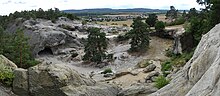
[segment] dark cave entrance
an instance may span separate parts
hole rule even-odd
[[[45,47],[44,49],[39,52],[38,51],[38,55],[53,55],[53,53],[50,47]]]

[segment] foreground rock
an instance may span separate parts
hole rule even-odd
[[[13,82],[13,92],[18,95],[21,96],[25,96],[23,95],[28,94],[28,77],[27,70],[26,69],[18,68],[14,70],[15,78]]]
[[[7,67],[13,69],[13,70],[17,68],[17,65],[5,57],[6,56],[0,55],[0,65],[4,65],[2,66]]]
[[[156,92],[150,95],[151,96],[220,96],[220,45],[220,24],[218,24],[209,32],[203,36],[198,46],[197,47],[193,56],[186,64],[183,69],[178,72],[172,81],[168,85]]]
[[[2,55],[0,55],[0,72],[4,70],[4,68],[9,68],[13,70],[15,70],[17,68],[16,64],[15,64],[4,56]],[[14,94],[11,90],[11,88],[7,88],[3,86],[4,85],[0,83],[0,96],[17,96],[15,95]],[[1,75],[0,77],[2,78]]]
[[[25,70],[17,70],[15,77],[14,83],[18,84],[14,84],[13,88],[16,94],[23,96],[31,95],[32,96],[82,96],[80,95],[87,96],[104,96],[102,95],[109,96],[116,96],[118,92],[118,87],[111,85],[103,84],[96,82],[90,78],[86,78],[81,75],[77,72],[69,67],[63,64],[53,64],[49,65],[39,65],[29,68],[27,72],[27,77],[24,77],[26,76],[21,74],[25,74]],[[19,84],[24,85],[28,84],[28,87],[16,86],[14,86]],[[27,83],[23,81],[26,79]]]
[[[143,96],[143,94],[147,95],[154,92],[158,90],[158,89],[154,87],[151,85],[136,84],[136,85],[131,86],[122,90],[118,95],[119,96],[138,96],[142,94]]]

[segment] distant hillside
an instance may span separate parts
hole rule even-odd
[[[167,12],[167,10],[155,9],[141,8],[126,9],[117,9],[103,8],[98,8],[96,9],[89,9],[75,10],[74,9],[70,10],[63,10],[64,12],[71,13],[123,13],[126,12],[124,13],[139,12],[154,12],[163,13]]]

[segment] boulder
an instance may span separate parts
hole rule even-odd
[[[143,71],[146,73],[150,72],[155,70],[156,66],[157,65],[151,64],[147,66]]]
[[[27,95],[36,96],[81,96],[79,95],[88,96],[104,96],[102,95],[109,96],[116,96],[119,91],[119,89],[117,86],[104,84],[95,82],[95,81],[90,78],[86,78],[81,75],[76,71],[69,66],[68,65],[60,64],[42,64],[32,67],[27,70],[21,69],[16,69],[15,72],[15,79],[13,85],[13,90],[17,95],[22,96],[29,96]]]
[[[91,86],[92,86],[96,83],[92,79],[88,79],[80,75],[74,70],[69,67],[62,64],[52,64],[50,65],[43,65],[32,67],[28,69],[29,79],[29,88],[31,95],[36,96],[66,96],[66,95],[60,88],[70,85],[71,85],[74,87],[78,87],[82,85]]]
[[[220,24],[218,24],[206,34],[202,36],[202,38],[195,51],[193,56],[180,71],[178,71],[170,83],[156,92],[148,96],[220,96],[220,45]]]
[[[18,95],[21,96],[27,96],[29,91],[28,90],[28,80],[27,69],[18,68],[14,70],[15,77],[13,81],[13,92]]]
[[[151,85],[135,84],[137,85],[135,85],[122,89],[123,90],[119,92],[118,96],[138,96],[142,94],[143,96],[143,94],[147,95],[154,92],[158,90],[158,89],[154,87]]]
[[[5,88],[2,86],[0,86],[0,96],[12,96],[10,94],[6,92]]]
[[[158,76],[161,74],[158,72],[152,71],[154,72],[149,73],[145,79],[145,82],[148,83],[153,81],[153,79],[152,81],[153,77]]]
[[[0,55],[0,65],[6,66],[7,67],[13,69],[13,70],[17,68],[17,65],[5,57],[6,56]]]

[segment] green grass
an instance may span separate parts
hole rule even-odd
[[[0,82],[2,83],[6,86],[12,86],[13,81],[14,77],[14,75],[12,69],[9,68],[5,66],[1,63],[0,64]]]
[[[170,80],[167,80],[166,77],[165,77],[162,75],[161,75],[157,77],[155,81],[155,87],[157,87],[159,89],[163,87],[168,84],[169,84]]]
[[[106,69],[102,72],[100,73],[103,74],[112,73],[113,72],[111,68],[108,68]]]
[[[169,51],[167,51],[166,55],[170,57],[171,59],[166,61],[161,64],[162,68],[161,71],[163,72],[164,76],[166,76],[170,73],[167,71],[171,71],[175,65],[176,68],[177,67],[181,67],[185,65],[190,59],[192,56],[194,51],[190,52],[184,52],[184,53],[180,55],[181,54],[177,55],[173,54]]]

